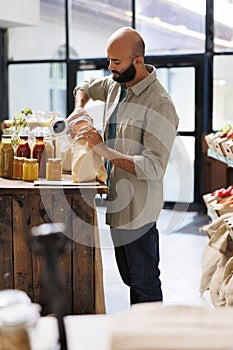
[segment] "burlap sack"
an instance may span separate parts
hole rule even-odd
[[[233,216],[233,214],[228,213],[215,220],[209,224],[201,227],[200,231],[204,232],[208,236],[210,240],[204,250],[202,257],[202,273],[199,292],[200,291],[201,295],[207,290],[209,289],[210,282],[220,260],[223,254],[222,249],[225,251],[226,247],[224,249],[224,244],[226,244],[226,239],[223,237],[226,231],[226,227],[223,219],[230,217],[228,216]]]
[[[210,223],[201,227],[200,228],[199,230],[203,232],[210,238],[214,235],[217,234],[221,235],[221,232],[225,231],[225,226],[224,219],[226,219],[230,217],[233,217],[233,212],[229,213],[228,213],[221,215],[221,216]]]
[[[107,173],[105,168],[103,159],[92,150],[88,145],[88,143],[84,143],[76,140],[74,140],[72,144],[72,178],[73,182],[100,181],[106,183],[107,177]]]
[[[199,290],[201,295],[207,290],[209,289],[210,282],[215,271],[218,263],[221,258],[222,254],[214,248],[213,248],[208,243],[204,250],[202,257],[202,273],[200,285],[200,289]]]
[[[221,286],[219,295],[219,299],[223,301],[224,299],[226,307],[227,306],[233,306],[233,257],[231,257],[228,261],[224,269],[223,280],[223,282]]]
[[[225,306],[226,304],[226,300],[220,295],[220,291],[224,278],[224,270],[226,265],[228,261],[233,255],[233,241],[228,239],[228,231],[227,231],[220,237],[219,244],[219,249],[222,253],[221,259],[220,259],[218,263],[215,271],[211,279],[209,286],[211,300],[214,306]],[[214,243],[217,250],[217,239]],[[224,253],[223,247],[227,247]],[[223,237],[225,237],[225,241],[224,243]]]

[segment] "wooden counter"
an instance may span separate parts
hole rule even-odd
[[[12,288],[23,290],[27,293],[33,301],[42,305],[44,314],[52,311],[46,308],[46,289],[43,283],[43,267],[38,256],[30,250],[31,228],[47,222],[63,222],[66,226],[66,234],[69,238],[70,247],[61,260],[61,266],[67,291],[67,314],[85,314],[104,313],[104,305],[102,271],[102,266],[100,250],[95,247],[98,242],[98,232],[94,200],[97,193],[103,194],[107,192],[106,186],[102,186],[95,183],[69,185],[70,177],[65,177],[64,185],[43,184],[34,187],[34,183],[15,180],[0,179],[0,289]]]

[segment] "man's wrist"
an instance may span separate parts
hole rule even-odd
[[[83,108],[85,107],[80,106],[76,106],[74,109],[74,111],[78,111],[77,112],[85,109]]]

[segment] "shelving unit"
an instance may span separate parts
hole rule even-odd
[[[233,167],[233,160],[230,159],[226,157],[222,156],[216,152],[210,149],[207,150],[207,155],[210,157],[220,161],[226,164],[231,167]]]

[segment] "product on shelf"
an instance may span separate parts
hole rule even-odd
[[[228,124],[220,130],[216,132],[213,132],[205,136],[205,140],[209,149],[219,155],[226,158],[233,160],[233,130],[232,125]]]

